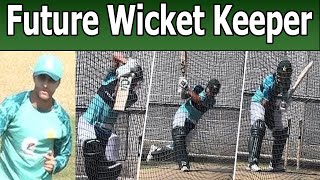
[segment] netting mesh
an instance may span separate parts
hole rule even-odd
[[[167,52],[163,51],[156,54],[149,107],[147,117],[142,161],[140,169],[140,179],[232,179],[232,174],[236,143],[236,136],[239,118],[240,100],[241,94],[244,63],[244,52],[218,51],[214,52],[198,51],[187,51],[187,69],[186,74],[189,84],[193,86],[198,85],[206,86],[207,82],[212,78],[217,78],[222,85],[219,95],[217,97],[217,104],[215,108],[206,112],[197,125],[197,134],[192,140],[190,146],[188,146],[189,154],[192,159],[191,165],[192,173],[186,173],[182,174],[177,170],[177,166],[169,154],[149,162],[145,161],[151,145],[155,145],[159,147],[172,143],[172,139],[171,134],[173,117],[182,101],[178,92],[178,80],[181,75],[180,53],[171,51]]]
[[[143,70],[144,80],[137,91],[138,101],[128,108],[127,108],[125,112],[120,114],[117,119],[114,130],[120,139],[120,161],[123,165],[119,179],[136,179],[138,156],[140,148],[140,142],[139,138],[142,134],[142,130],[144,121],[144,117],[147,98],[148,87],[150,79],[151,64],[153,59],[154,52],[134,51],[127,52],[122,52],[126,58],[131,57],[137,59]],[[107,69],[111,68],[111,60],[114,52],[110,51],[78,51],[76,59],[76,93],[77,125],[78,123],[79,117],[86,111],[89,104],[96,93],[107,73]],[[76,175],[77,179],[86,179],[83,154],[79,139],[77,145]],[[85,128],[79,130],[83,132],[87,132]],[[92,168],[98,165],[92,164]]]
[[[245,52],[231,51],[188,51],[186,77],[190,85],[205,85],[210,78],[218,78],[222,85],[215,107],[204,114],[196,127],[197,133],[188,147],[192,171],[188,173],[180,173],[170,154],[162,155],[155,160],[150,162],[145,161],[151,145],[162,147],[172,143],[171,131],[173,119],[176,112],[183,100],[181,100],[178,91],[178,79],[181,75],[180,52],[176,51],[167,51],[155,52],[155,63],[146,124],[147,129],[143,130],[145,113],[151,70],[151,66],[154,52],[134,51],[130,52],[123,52],[127,57],[131,56],[138,59],[144,71],[144,81],[138,93],[138,101],[124,113],[118,117],[115,129],[121,140],[120,153],[120,161],[124,164],[119,179],[137,179],[136,175],[139,158],[139,137],[145,131],[143,151],[139,177],[143,179],[232,179],[240,106],[245,58]],[[320,116],[320,76],[319,72],[320,62],[320,52],[290,51],[258,51],[248,53],[241,121],[237,158],[236,179],[317,179],[319,175],[320,159],[320,124],[318,120]],[[278,63],[285,58],[290,60],[293,66],[292,87],[298,76],[303,69],[310,61],[314,61],[313,66],[294,94],[293,101],[288,109],[283,115],[282,122],[285,127],[289,126],[289,136],[283,154],[287,171],[283,173],[272,173],[268,172],[254,173],[246,170],[248,154],[248,143],[250,128],[250,116],[249,112],[251,97],[266,75],[275,71]],[[76,84],[77,92],[77,120],[83,113],[100,86],[102,79],[106,76],[106,71],[111,65],[111,57],[113,52],[109,51],[87,52],[77,52],[77,80]],[[262,144],[261,161],[261,168],[266,169],[271,158],[271,148],[274,141],[271,132],[267,130]],[[82,152],[79,142],[77,142],[77,179],[86,178],[83,161]]]
[[[320,52],[291,51],[289,52],[282,51],[278,52],[248,52],[246,76],[245,81],[244,98],[242,106],[243,109],[242,113],[237,166],[236,179],[315,179],[319,178],[320,156],[320,150],[319,152],[320,142],[319,138],[320,126],[319,120],[320,78],[319,70],[320,64]],[[285,59],[291,60],[293,68],[292,81],[291,88],[301,72],[310,61],[315,61],[312,67],[295,92],[293,97],[293,101],[287,111],[283,113],[282,120],[284,127],[289,127],[289,136],[283,154],[284,164],[286,168],[286,172],[282,173],[273,173],[267,172],[257,173],[253,173],[246,170],[248,153],[248,142],[250,130],[250,103],[252,95],[261,83],[263,78],[270,73],[274,73],[279,62]],[[264,171],[268,167],[271,156],[273,140],[271,131],[267,130],[263,141],[261,153],[261,160],[260,165]]]

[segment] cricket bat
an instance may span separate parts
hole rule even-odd
[[[130,75],[120,77],[116,95],[115,103],[113,109],[113,110],[120,111],[124,111],[126,106],[126,104],[128,99],[129,91],[134,74],[135,73],[128,74]]]
[[[186,78],[187,62],[187,51],[180,51],[180,58],[181,70],[181,74],[180,78]],[[182,90],[179,86],[178,93],[181,93]]]
[[[187,51],[181,51],[180,53],[181,67],[181,75],[182,77],[186,77],[187,63]]]
[[[313,61],[311,61],[303,70],[298,77],[294,85],[290,91],[289,93],[289,97],[288,95],[289,100],[291,99],[298,86],[299,86],[302,81],[307,74],[308,72],[311,68],[313,64]]]

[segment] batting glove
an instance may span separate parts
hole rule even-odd
[[[129,58],[127,63],[125,65],[121,66],[116,70],[117,78],[119,78],[123,76],[127,75],[131,73],[136,69],[137,69],[137,67],[138,65],[136,60],[131,58]]]

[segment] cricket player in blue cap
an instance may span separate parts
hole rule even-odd
[[[70,120],[69,115],[53,97],[53,95],[59,86],[62,77],[63,67],[58,57],[51,55],[41,55],[38,59],[34,67],[33,72],[34,90],[26,91],[5,98],[0,105],[0,129],[1,141],[0,164],[0,179],[18,179],[22,180],[39,179],[52,179],[52,174],[59,172],[67,165],[71,152],[71,148],[72,144]]]

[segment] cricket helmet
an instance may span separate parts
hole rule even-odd
[[[277,67],[277,71],[276,73],[277,77],[286,78],[290,78],[292,74],[293,69],[292,68],[291,62],[287,60],[284,60],[280,62]]]
[[[220,82],[216,79],[211,79],[210,81],[209,79],[207,86],[210,90],[211,91],[216,94],[218,94],[220,90],[221,86]]]

